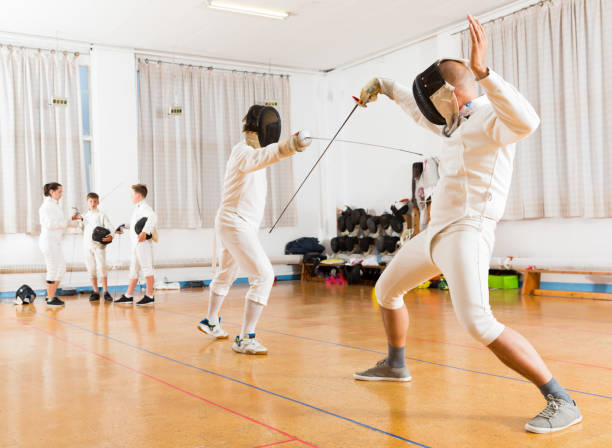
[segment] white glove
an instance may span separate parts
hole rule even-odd
[[[378,95],[381,91],[381,84],[378,78],[374,78],[368,82],[362,89],[360,94],[359,105],[363,107],[367,107],[366,104],[370,102],[376,101]]]
[[[283,141],[279,142],[279,146],[280,152],[284,155],[290,155],[296,152],[301,152],[305,150],[307,146],[311,145],[311,141],[310,135],[308,131],[301,131],[292,135],[287,139]]]

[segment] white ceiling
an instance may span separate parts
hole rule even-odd
[[[0,31],[20,33],[123,47],[277,66],[315,70],[325,70],[340,66],[425,35],[461,20],[469,12],[476,16],[514,2],[507,0],[368,0],[233,0],[239,3],[289,11],[293,15],[283,21],[210,10],[202,0],[3,0],[0,12]]]

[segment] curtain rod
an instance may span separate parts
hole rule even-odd
[[[58,53],[62,53],[67,56],[69,53],[73,53],[75,57],[80,56],[80,52],[76,51],[61,50],[51,49],[39,47],[32,47],[24,45],[4,44],[0,42],[0,48],[6,47],[7,49],[11,50],[14,48],[27,49],[32,50],[36,50],[39,52],[44,51],[48,51],[52,54]]]
[[[232,72],[250,74],[261,74],[265,75],[285,77],[289,78],[291,76],[288,74],[277,74],[269,72],[254,71],[233,69],[227,68],[215,67],[212,65],[202,65],[189,63],[175,62],[158,59],[153,59],[146,57],[137,57],[138,61],[141,62],[143,61],[148,64],[150,62],[161,64],[169,64],[173,65],[193,67],[210,70]]]
[[[483,25],[499,20],[502,20],[506,18],[514,15],[526,10],[537,7],[541,7],[545,4],[554,2],[552,0],[542,0],[538,2],[524,7],[501,16],[493,17],[480,23]],[[456,35],[461,33],[467,30],[470,26],[465,26],[451,34]]]

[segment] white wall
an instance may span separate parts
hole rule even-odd
[[[333,162],[335,177],[335,205],[341,209],[346,205],[373,208],[379,213],[386,209],[396,200],[411,197],[412,164],[423,157],[394,151],[345,143],[341,143],[334,147],[330,158]],[[331,73],[328,77],[328,92],[323,103],[332,110],[332,128],[337,128],[354,103],[350,96],[358,96],[363,85],[373,77],[386,77],[410,86],[416,74],[424,69],[439,57],[458,57],[460,49],[458,40],[448,36],[439,36],[352,68]],[[436,152],[440,145],[440,138],[415,124],[399,107],[384,95],[380,95],[378,100],[364,109],[359,107],[339,137],[343,139],[398,147],[425,154]]]

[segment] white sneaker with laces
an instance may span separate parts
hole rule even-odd
[[[233,351],[244,354],[261,355],[267,354],[267,348],[260,343],[255,337],[254,333],[248,335],[248,338],[241,338],[237,336],[232,346]]]
[[[212,336],[218,339],[224,339],[228,337],[228,333],[221,328],[220,319],[218,324],[210,324],[209,319],[203,319],[198,325],[198,329],[204,333]]]
[[[525,426],[526,431],[540,434],[560,431],[569,427],[582,421],[582,417],[579,409],[575,402],[569,403],[560,398],[556,398],[551,395],[546,396],[548,406],[530,421]]]

